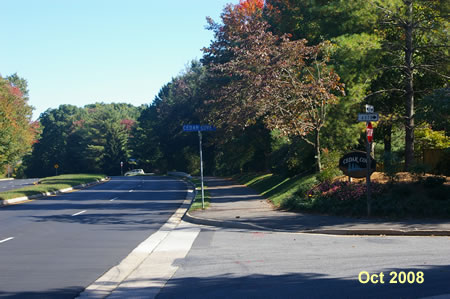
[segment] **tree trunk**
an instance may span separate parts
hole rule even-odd
[[[413,44],[413,21],[412,16],[413,10],[412,1],[406,1],[407,8],[406,12],[407,16],[407,21],[405,27],[405,65],[406,81],[405,83],[406,97],[405,137],[405,171],[408,171],[412,164],[414,159],[414,96],[413,73],[413,51],[414,53]]]
[[[321,161],[320,144],[320,129],[316,129],[315,132],[316,133],[315,138],[315,150],[317,163],[316,168],[317,171],[320,172],[322,168]]]
[[[391,154],[392,148],[392,123],[390,123],[385,125],[383,137],[384,141],[384,169],[388,169],[391,165],[392,153]]]

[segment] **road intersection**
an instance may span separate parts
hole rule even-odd
[[[7,207],[0,211],[0,265],[5,271],[0,271],[0,298],[147,298],[326,298],[424,298],[438,296],[445,299],[450,293],[450,238],[446,236],[340,236],[265,229],[221,226],[217,227],[188,223],[181,220],[193,194],[186,190],[186,183],[175,178],[150,176],[152,177],[117,177],[106,183],[80,191],[39,200],[31,203]],[[258,217],[248,204],[251,199],[263,203],[251,190],[242,189],[234,183],[221,181],[224,185],[210,189],[212,200],[211,212],[198,212],[196,217],[215,217],[228,211],[228,221],[249,221],[252,214],[257,224],[271,224],[267,217]],[[214,206],[214,202],[225,203],[227,199],[234,204]],[[445,221],[441,226],[432,222],[433,227],[446,227]]]

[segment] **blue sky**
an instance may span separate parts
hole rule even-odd
[[[219,22],[221,12],[227,3],[237,3],[237,0],[127,0],[0,0],[0,20],[2,27],[0,50],[0,73],[3,77],[15,73],[27,80],[30,92],[30,104],[35,107],[34,120],[48,108],[56,108],[62,104],[71,104],[81,106],[96,102],[124,102],[136,105],[151,103],[161,87],[179,74],[192,59],[199,59],[202,55],[201,48],[208,46],[213,38],[212,32],[205,29],[207,15]]]

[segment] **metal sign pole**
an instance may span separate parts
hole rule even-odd
[[[200,162],[201,180],[201,184],[202,202],[202,209],[204,209],[204,187],[203,170],[203,166],[202,149],[202,136],[201,131],[198,131],[199,138],[200,156]]]
[[[371,183],[370,179],[371,173],[371,147],[372,137],[373,131],[370,132],[370,139],[369,136],[369,128],[372,130],[372,126],[369,126],[371,120],[374,121],[378,121],[379,117],[378,113],[374,113],[374,106],[365,104],[366,114],[358,114],[358,121],[366,120],[366,154],[367,172],[366,176],[367,202],[367,216],[370,217],[371,215]]]
[[[371,168],[371,155],[370,157],[371,147],[370,142],[366,135],[366,146],[367,154],[366,152],[367,164],[367,173],[366,177],[367,193],[367,216],[370,217],[371,215],[371,185],[370,178],[371,172],[370,174]],[[368,126],[369,122],[367,122],[366,126]]]

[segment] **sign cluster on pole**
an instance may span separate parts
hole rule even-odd
[[[361,178],[366,177],[367,195],[367,215],[371,216],[371,189],[370,176],[376,169],[376,161],[371,156],[371,151],[373,139],[373,134],[374,130],[371,121],[379,121],[379,114],[374,111],[374,107],[370,105],[365,105],[366,113],[358,113],[358,122],[366,122],[366,152],[360,151],[355,151],[347,154],[342,157],[339,162],[339,167],[347,176],[355,178]]]
[[[366,174],[367,196],[367,215],[371,217],[371,186],[370,177],[373,171],[371,173],[371,167],[373,159],[371,157],[371,145],[373,141],[373,127],[371,121],[379,121],[379,114],[374,112],[374,107],[371,105],[365,105],[366,113],[358,113],[358,122],[366,122],[366,137],[367,135],[366,144],[366,155],[367,167]]]
[[[188,132],[193,132],[197,131],[198,132],[199,140],[200,162],[201,183],[202,204],[202,209],[204,209],[204,185],[203,170],[203,166],[202,145],[202,131],[216,131],[216,129],[214,126],[210,125],[186,124],[188,125],[183,125],[183,131]]]

